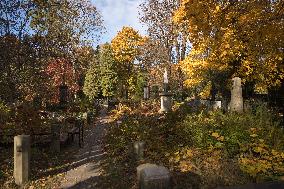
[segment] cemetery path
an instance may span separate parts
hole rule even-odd
[[[105,134],[109,119],[106,113],[106,110],[102,110],[99,117],[96,121],[94,125],[85,129],[84,144],[83,148],[80,148],[78,152],[75,156],[76,160],[72,163],[69,171],[67,171],[59,188],[65,189],[99,188],[97,185],[98,181],[102,175],[102,164],[104,157],[106,154],[103,150],[103,138]]]

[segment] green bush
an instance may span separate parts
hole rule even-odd
[[[187,142],[192,145],[199,148],[207,148],[211,146],[216,147],[222,147],[227,152],[230,157],[232,157],[240,153],[240,148],[245,145],[252,142],[251,131],[255,129],[259,131],[257,135],[267,143],[267,144],[275,149],[284,149],[283,139],[284,139],[283,131],[280,126],[280,121],[275,117],[273,112],[268,110],[264,105],[258,105],[253,112],[248,112],[240,114],[238,113],[222,113],[221,111],[209,112],[202,112],[188,115],[183,122],[182,122],[178,132],[185,137]]]
[[[9,118],[11,110],[10,109],[10,108],[1,101],[0,102],[0,124],[4,124]]]

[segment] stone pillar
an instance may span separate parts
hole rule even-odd
[[[233,80],[233,84],[231,92],[231,96],[230,109],[232,111],[239,112],[239,113],[243,112],[243,100],[242,93],[241,78],[237,77],[236,77],[231,80]]]
[[[54,120],[51,125],[51,147],[50,145],[51,152],[58,153],[60,152],[60,131],[61,127],[59,122]]]
[[[139,160],[143,159],[144,155],[145,146],[145,142],[143,141],[138,141],[134,143],[134,149],[137,159]]]
[[[15,183],[20,186],[24,185],[29,179],[30,169],[30,153],[31,149],[30,144],[30,136],[28,135],[19,135],[14,137],[14,173]]]
[[[161,109],[158,111],[161,113],[166,113],[171,111],[172,109],[172,100],[171,95],[172,97],[171,93],[167,92],[162,92],[161,94],[160,92],[161,102]]]
[[[143,164],[137,167],[137,177],[138,181],[139,189],[170,189],[171,187],[170,177],[170,173],[168,169],[162,166],[158,166],[154,164],[150,164],[146,163],[148,164]]]

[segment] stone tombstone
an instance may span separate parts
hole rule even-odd
[[[237,77],[236,77],[231,80],[233,80],[233,84],[231,92],[231,96],[230,109],[232,111],[239,112],[239,113],[243,112],[243,100],[242,93],[241,78]]]
[[[144,91],[144,95],[143,96],[145,100],[149,99],[150,94],[149,93],[149,86],[144,86],[143,91]]]
[[[139,165],[137,168],[137,177],[138,181],[139,189],[170,189],[171,187],[171,178],[170,173],[168,169],[162,166],[160,166],[153,164],[146,163],[146,164]]]
[[[222,108],[222,101],[212,101],[212,108],[213,110],[217,110]]]
[[[137,159],[139,160],[143,159],[144,155],[145,146],[145,142],[143,141],[138,141],[134,142],[134,151]]]
[[[31,153],[30,140],[30,136],[28,135],[19,135],[14,137],[14,173],[15,183],[20,186],[24,185],[29,179],[30,173],[30,159]]]
[[[161,107],[159,111],[160,113],[169,112],[172,110],[172,101],[171,94],[167,92],[162,92],[161,94],[160,92],[161,103]]]
[[[53,120],[53,122],[51,124],[51,147],[50,145],[51,152],[58,153],[60,152],[60,134],[61,126],[59,121],[57,120]]]

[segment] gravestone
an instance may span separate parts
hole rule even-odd
[[[30,171],[30,136],[28,135],[19,135],[14,137],[14,173],[15,183],[20,186],[24,185],[29,179]]]
[[[242,93],[241,78],[237,77],[236,77],[231,80],[233,80],[233,84],[231,92],[231,99],[230,106],[230,110],[233,111],[241,113],[243,112],[243,100]]]
[[[144,98],[145,100],[149,99],[149,95],[150,97],[149,92],[149,86],[144,86],[143,91],[144,89]]]
[[[160,113],[169,112],[172,110],[172,100],[171,95],[172,97],[171,93],[167,92],[162,92],[161,94],[160,92],[161,103],[161,107],[159,111]]]
[[[213,110],[217,110],[222,108],[222,101],[212,101],[212,108]]]
[[[135,154],[137,159],[139,160],[143,159],[144,155],[145,146],[145,142],[143,141],[136,141],[134,144],[134,148]]]
[[[58,153],[60,152],[60,134],[61,126],[59,122],[60,121],[54,120],[53,121],[51,124],[51,144],[50,148],[51,152]]]
[[[171,181],[170,173],[168,169],[162,166],[160,166],[153,164],[146,163],[146,164],[139,165],[137,168],[137,174],[138,184],[140,189],[170,189],[171,187]]]

